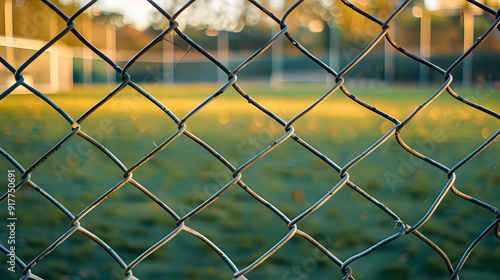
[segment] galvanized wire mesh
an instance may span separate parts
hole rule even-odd
[[[490,26],[469,49],[445,69],[407,50],[388,34],[394,21],[409,4],[410,0],[397,4],[392,12],[384,19],[366,12],[347,1],[342,0],[343,4],[379,26],[381,32],[343,69],[334,69],[317,58],[306,49],[288,32],[287,19],[305,0],[299,0],[289,7],[280,19],[260,3],[253,0],[248,0],[280,29],[269,41],[235,68],[230,69],[179,29],[176,19],[196,1],[191,0],[175,11],[167,12],[152,0],[148,0],[169,22],[169,27],[134,56],[124,67],[120,67],[86,39],[75,26],[75,20],[94,4],[96,0],[89,2],[72,15],[65,14],[52,1],[44,0],[45,4],[53,11],[53,15],[64,19],[68,26],[27,60],[18,68],[13,67],[6,59],[0,56],[0,62],[14,77],[15,83],[0,94],[0,102],[17,88],[24,88],[50,106],[67,121],[71,131],[39,159],[29,166],[21,166],[11,152],[0,147],[0,153],[23,175],[18,183],[4,193],[0,200],[2,205],[7,205],[17,189],[27,188],[42,195],[69,219],[70,228],[35,258],[23,260],[16,256],[14,261],[22,270],[22,279],[40,279],[35,272],[38,264],[76,232],[80,232],[103,248],[102,254],[108,254],[122,269],[124,279],[137,279],[133,274],[134,268],[165,244],[177,241],[179,233],[186,232],[205,242],[234,273],[233,279],[245,279],[247,273],[257,268],[293,238],[303,238],[318,248],[343,274],[343,279],[353,279],[352,263],[369,255],[376,255],[378,250],[400,238],[417,238],[440,256],[452,279],[456,279],[471,253],[489,233],[500,239],[500,213],[497,208],[458,190],[455,186],[458,170],[465,167],[467,162],[490,146],[500,136],[500,130],[495,132],[473,151],[450,167],[446,166],[404,142],[405,128],[428,106],[444,93],[453,96],[457,103],[464,104],[491,118],[500,119],[500,114],[464,98],[451,87],[454,72],[500,24],[500,12],[476,1],[466,1],[492,15]],[[75,120],[48,96],[25,82],[22,73],[50,47],[70,33],[77,37],[83,44],[115,70],[121,77],[121,83],[104,98]],[[185,116],[178,116],[132,80],[128,71],[141,57],[171,33],[175,33],[193,49],[203,55],[227,75],[227,82]],[[408,224],[399,215],[377,200],[375,195],[355,184],[356,178],[349,176],[349,171],[393,136],[404,150],[447,175],[447,180],[440,183],[439,194],[416,224]],[[335,85],[304,110],[288,120],[263,106],[237,83],[238,74],[279,40],[290,43],[321,68],[334,80]],[[346,87],[344,76],[359,63],[378,45],[385,41],[400,53],[443,76],[443,84],[411,113],[400,120],[357,97]],[[210,153],[232,173],[232,179],[211,196],[185,215],[180,215],[134,178],[133,173],[141,166],[174,142],[191,140]],[[339,175],[333,187],[311,206],[296,217],[290,217],[245,184],[245,170],[286,141],[294,141],[327,165]],[[248,196],[265,206],[270,214],[275,215],[283,221],[283,225],[275,225],[287,228],[288,233],[278,242],[253,262],[240,267],[236,266],[232,256],[226,254],[210,239],[189,225],[189,220],[217,200],[226,199],[225,192],[232,188],[242,188]],[[86,120],[100,108],[118,95],[126,87],[132,88],[161,110],[179,129],[147,155],[131,166],[127,166],[105,146],[84,131]],[[111,187],[80,213],[73,213],[64,205],[32,180],[32,173],[72,138],[81,138],[97,148],[123,171],[123,180]],[[126,184],[131,184],[146,195],[163,210],[165,215],[176,221],[177,227],[128,264],[100,236],[100,232],[92,232],[86,228],[85,217],[110,196]],[[300,137],[294,126],[295,122],[313,110],[333,94],[343,94],[361,106],[392,123],[392,128],[370,146],[342,167]],[[271,120],[282,127],[282,134],[270,145],[254,155],[242,165],[236,165],[228,160],[205,141],[189,131],[190,119],[204,109],[206,105],[224,94],[232,86],[241,96],[241,101],[258,109]],[[323,207],[336,207],[325,203],[342,188],[348,188],[375,205],[384,215],[388,215],[400,230],[396,233],[386,237],[364,250],[344,259],[338,257],[305,228],[300,226],[300,221],[307,219],[310,214]],[[458,262],[454,266],[445,252],[419,231],[433,215],[446,196],[455,195],[477,206],[492,212],[490,222],[465,249]],[[8,257],[10,252],[8,241],[0,240],[0,248]]]

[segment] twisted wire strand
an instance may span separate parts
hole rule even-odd
[[[256,0],[247,0],[280,29],[267,42],[233,69],[221,62],[181,30],[176,19],[182,14],[189,14],[189,9],[197,0],[190,0],[175,11],[169,13],[153,0],[147,0],[168,22],[169,26],[121,67],[88,41],[76,28],[75,20],[95,4],[98,0],[91,0],[71,15],[67,15],[55,4],[48,0],[41,1],[66,23],[66,27],[16,69],[0,56],[0,62],[16,81],[0,94],[0,102],[17,88],[23,87],[47,104],[68,122],[70,131],[43,155],[26,169],[1,146],[0,155],[13,165],[22,175],[22,180],[16,184],[15,189],[31,187],[67,217],[69,229],[27,264],[16,256],[15,262],[23,270],[21,279],[42,279],[32,273],[41,261],[76,232],[81,233],[101,247],[122,268],[124,279],[137,279],[131,270],[164,245],[177,239],[181,233],[187,233],[202,241],[217,254],[233,273],[233,279],[246,279],[245,275],[258,267],[292,239],[300,237],[309,242],[340,269],[344,279],[354,279],[352,264],[392,242],[411,233],[441,257],[452,279],[458,279],[458,275],[471,253],[490,232],[500,239],[500,212],[498,208],[463,192],[456,188],[457,176],[456,171],[465,166],[473,158],[487,149],[500,135],[500,129],[451,168],[405,143],[403,137],[409,124],[445,92],[452,96],[456,101],[490,117],[500,120],[500,113],[462,97],[452,88],[453,72],[494,32],[500,28],[500,11],[496,11],[484,4],[473,0],[467,0],[470,4],[494,16],[491,25],[477,40],[446,69],[432,63],[427,59],[412,53],[390,36],[389,32],[401,12],[409,6],[412,0],[407,0],[395,5],[394,9],[386,19],[380,19],[347,0],[338,1],[354,12],[380,27],[380,31],[367,46],[341,69],[334,69],[314,55],[295,38],[286,24],[290,17],[306,0],[298,0],[288,7],[280,19]],[[119,74],[121,80],[119,85],[75,120],[71,117],[48,96],[26,83],[22,73],[48,49],[69,34],[73,34],[79,41]],[[184,116],[178,116],[134,81],[128,72],[135,63],[168,35],[173,33],[211,62],[227,75],[227,81],[212,94]],[[348,171],[392,138],[410,155],[422,160],[431,167],[443,171],[447,176],[438,195],[426,212],[415,225],[409,225],[392,210],[367,191],[356,185]],[[278,41],[287,41],[335,80],[335,85],[313,102],[288,120],[264,106],[238,84],[237,78],[241,71],[257,59]],[[359,98],[345,84],[347,73],[359,65],[375,47],[385,42],[403,55],[443,76],[443,84],[410,114],[401,120]],[[287,227],[287,233],[255,260],[238,268],[231,257],[222,250],[210,239],[188,224],[192,218],[219,199],[224,199],[226,191],[237,186],[283,221]],[[185,215],[180,215],[133,177],[133,172],[139,172],[142,165],[153,158],[174,142],[188,140],[198,145],[219,161],[232,175],[232,179]],[[326,164],[339,178],[327,192],[308,208],[296,216],[291,218],[243,182],[246,170],[286,141],[295,141],[305,150]],[[86,125],[86,119],[120,94],[127,87],[131,88],[161,110],[177,128],[164,142],[132,165],[128,167],[104,145],[82,130]],[[106,191],[79,213],[75,215],[64,205],[32,180],[32,173],[71,139],[79,137],[96,148],[113,162],[123,173],[123,179]],[[85,228],[87,215],[126,184],[132,185],[157,205],[176,223],[176,227],[128,264],[97,234]],[[243,100],[283,128],[282,134],[275,138],[272,143],[255,154],[242,164],[237,165],[228,160],[208,143],[189,130],[191,117],[199,114],[209,104],[225,94],[230,88],[234,89]],[[369,146],[342,166],[300,137],[300,132],[293,125],[301,118],[315,110],[317,106],[335,94],[342,96],[367,109],[377,116],[394,124],[392,128]],[[330,251],[301,225],[301,221],[319,209],[327,207],[329,199],[345,186],[368,201],[394,220],[399,231],[386,237],[365,249],[343,260]],[[492,212],[495,216],[492,221],[475,239],[464,252],[454,268],[446,252],[418,230],[431,218],[450,190],[462,199]],[[2,240],[0,250],[7,255],[9,251]],[[5,193],[0,199],[0,204],[5,203],[9,193]]]

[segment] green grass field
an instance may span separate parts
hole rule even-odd
[[[411,226],[420,220],[446,183],[446,174],[426,163],[413,157],[391,138],[349,171],[351,180],[389,208]],[[209,238],[230,257],[239,269],[245,268],[286,235],[288,229],[282,220],[236,185],[186,223]],[[133,173],[133,177],[180,215],[186,214],[231,180],[231,174],[223,164],[187,136],[182,135]],[[337,172],[292,139],[289,139],[244,171],[242,181],[292,219],[316,202],[341,179]],[[81,123],[82,130],[100,142],[127,167],[132,166],[177,131],[177,125],[162,111],[131,89],[127,88]],[[187,129],[208,144],[237,168],[285,134],[283,127],[248,103],[231,88],[187,121]],[[407,144],[448,167],[454,166],[500,128],[499,120],[461,104],[445,92],[402,130],[401,135]],[[175,220],[131,184],[126,184],[81,220],[81,224],[107,242],[128,264],[175,228]],[[50,194],[76,215],[122,179],[124,174],[107,156],[77,135],[33,172],[31,180]],[[366,149],[393,126],[390,122],[358,105],[338,91],[294,124],[295,133],[342,167]],[[297,224],[343,261],[400,230],[390,217],[346,185],[318,210]],[[71,125],[47,105],[31,95],[10,95],[0,102],[0,145],[26,169],[71,131]],[[232,272],[212,250],[200,240],[184,232],[134,267],[133,274],[140,279],[232,279]],[[413,235],[408,235],[351,264],[356,279],[448,279],[449,274],[438,254]],[[46,279],[124,279],[122,270],[104,250],[82,234],[76,233],[33,268],[32,272]],[[493,214],[449,193],[432,217],[420,230],[446,252],[454,265],[469,245],[494,218]],[[16,194],[18,256],[28,263],[70,228],[68,219],[36,191],[25,185]],[[342,279],[341,270],[303,238],[296,236],[261,265],[247,274],[248,279]],[[457,171],[456,188],[497,207],[500,195],[499,146],[496,142]],[[302,84],[273,89],[257,85],[241,85],[254,99],[287,121],[310,105],[328,89],[325,85],[306,85]],[[384,89],[355,89],[355,95],[402,121],[437,89],[395,87]],[[151,85],[144,87],[180,119],[218,89],[216,85],[164,87]],[[500,247],[497,239],[490,234],[474,250],[460,275],[460,279],[494,279],[499,273]],[[81,88],[74,92],[48,96],[75,120],[113,89],[104,86],[96,89]],[[482,87],[458,93],[498,112],[500,108],[499,93]],[[19,279],[21,274],[6,273],[6,261],[1,261],[0,272],[1,279]],[[2,157],[0,161],[0,169],[3,174],[13,166]],[[6,205],[0,215],[5,222],[7,215]],[[3,245],[7,237],[3,230],[0,236]],[[6,186],[6,174],[1,180]]]

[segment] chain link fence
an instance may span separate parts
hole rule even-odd
[[[353,280],[356,275],[356,262],[375,257],[385,248],[392,246],[402,239],[415,239],[439,257],[435,265],[445,268],[451,279],[457,279],[468,258],[487,236],[500,237],[500,212],[496,207],[465,193],[456,184],[459,171],[467,168],[467,163],[478,154],[497,152],[494,142],[500,134],[498,130],[450,167],[424,153],[425,149],[405,142],[405,131],[424,110],[441,96],[450,95],[449,105],[462,104],[496,121],[500,120],[500,113],[462,97],[452,86],[454,72],[492,33],[499,32],[500,12],[476,1],[467,1],[470,7],[474,6],[491,15],[491,25],[461,56],[445,69],[404,48],[400,42],[389,34],[394,22],[412,1],[398,1],[393,11],[383,18],[370,14],[346,0],[338,1],[378,26],[381,32],[343,68],[334,69],[307,50],[289,31],[286,20],[306,1],[300,0],[289,6],[280,18],[259,1],[247,0],[253,5],[279,29],[268,42],[233,69],[222,63],[181,30],[176,20],[181,15],[189,13],[189,7],[197,1],[190,0],[174,11],[167,11],[152,0],[147,1],[169,22],[170,26],[121,67],[88,41],[75,26],[75,20],[98,1],[90,1],[72,14],[64,14],[54,1],[42,0],[53,12],[52,16],[62,18],[68,26],[17,68],[0,56],[0,61],[16,81],[0,94],[0,106],[15,89],[24,88],[44,102],[66,120],[70,131],[34,163],[24,166],[12,155],[16,151],[0,148],[0,154],[15,168],[8,172],[8,188],[1,186],[4,193],[0,200],[3,211],[8,208],[7,227],[4,226],[0,248],[5,255],[11,271],[15,270],[20,279],[41,279],[37,274],[37,266],[42,263],[78,233],[102,248],[98,253],[106,256],[120,267],[123,279],[140,279],[140,275],[134,275],[134,268],[152,257],[167,244],[179,242],[189,234],[205,243],[233,273],[233,279],[251,279],[250,272],[272,262],[278,251],[292,240],[303,239],[313,245],[316,251],[314,257],[335,265],[327,267],[329,272],[322,279],[340,278]],[[75,120],[49,96],[38,90],[25,81],[22,73],[53,45],[66,36],[75,36],[90,50],[121,76],[120,84]],[[164,104],[138,85],[129,74],[129,70],[146,53],[174,33],[192,50],[197,51],[227,75],[227,82],[184,116],[177,115]],[[266,108],[237,82],[238,74],[278,41],[292,45],[329,75],[334,85],[301,112],[290,118]],[[402,55],[443,77],[443,82],[435,92],[430,92],[426,100],[404,118],[398,118],[355,96],[346,84],[345,78],[376,46],[385,43]],[[395,139],[401,149],[431,168],[446,173],[446,180],[439,180],[435,188],[439,192],[416,223],[410,224],[381,201],[378,192],[355,183],[361,179],[350,175],[350,171],[386,143],[389,139]],[[270,201],[266,200],[259,192],[244,182],[247,169],[273,154],[274,150],[286,142],[297,142],[302,152],[306,151],[338,175],[331,188],[299,215],[291,216]],[[192,141],[212,155],[232,176],[189,211],[182,213],[158,198],[159,193],[153,193],[150,187],[142,184],[134,175],[143,171],[140,167],[150,161],[170,146],[183,141]],[[120,158],[111,152],[115,147],[105,146],[99,137],[86,132],[86,124],[98,110],[119,96],[125,88],[132,89],[162,111],[176,130],[152,151],[132,165],[125,165]],[[333,95],[344,95],[352,102],[392,124],[385,134],[349,160],[347,164],[341,165],[298,135],[302,133],[293,126],[297,121],[317,109],[320,104]],[[218,201],[231,199],[233,188],[241,188],[246,197],[264,206],[268,215],[274,215],[283,222],[274,226],[286,229],[286,233],[271,247],[260,253],[249,263],[244,263],[235,256],[224,252],[215,237],[190,224],[191,220]],[[217,151],[209,140],[201,139],[190,130],[190,121],[214,101],[232,88],[239,94],[241,103],[256,109],[269,120],[280,127],[281,131],[271,144],[250,156],[243,164],[236,164]],[[70,211],[70,206],[56,194],[46,191],[44,186],[36,183],[36,170],[75,138],[89,143],[122,171],[123,179],[100,194],[98,198],[80,212]],[[87,228],[86,218],[109,199],[122,191],[125,185],[134,187],[151,200],[176,226],[148,248],[139,248],[135,258],[128,263],[110,244],[110,239],[100,237],[105,233]],[[340,257],[322,238],[317,236],[306,226],[300,226],[318,210],[336,208],[329,200],[345,189],[371,203],[380,214],[394,222],[393,233],[346,257]],[[22,199],[21,190],[36,192],[67,218],[69,228],[43,251],[34,252],[34,258],[22,258],[15,254],[16,234],[16,199]],[[447,208],[445,201],[451,196],[457,196],[475,207],[491,212],[484,227],[475,229],[476,235],[472,242],[456,245],[463,250],[456,262],[452,262],[446,252],[420,231],[432,220],[438,208]],[[308,279],[307,274],[288,271],[282,275],[282,279]],[[349,233],[354,236],[354,243],[358,242],[370,227]],[[343,219],[322,221],[320,228],[333,223],[341,225]],[[64,262],[85,262],[78,259],[63,259]],[[382,261],[387,264],[397,263],[397,260],[388,259]],[[461,229],[459,225],[451,230],[458,235]],[[491,263],[496,266],[499,260],[492,256]],[[45,214],[34,211],[30,214],[36,217]],[[13,275],[8,271],[1,271],[0,275]],[[15,171],[23,175],[15,178]],[[238,219],[230,215],[224,219]],[[101,217],[106,221],[114,217]],[[256,249],[251,245],[249,251]],[[257,221],[263,217],[254,217]],[[52,275],[57,275],[55,268]]]

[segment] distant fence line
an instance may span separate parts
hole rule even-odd
[[[141,83],[188,83],[192,81],[191,76],[192,69],[205,69],[198,77],[198,82],[220,83],[217,73],[218,69],[212,62],[205,60],[185,60],[178,64],[174,63],[165,63],[157,61],[138,61],[128,73]],[[269,81],[281,83],[292,82],[329,82],[329,75],[310,62],[309,58],[301,57],[290,57],[284,56],[280,72],[273,68],[273,57],[268,57],[257,60],[245,68],[244,81]],[[393,83],[411,83],[418,84],[420,80],[419,69],[418,65],[409,65],[407,58],[398,56],[394,58],[394,70],[389,73],[384,71],[385,56],[381,55],[370,55],[363,60],[363,70],[355,73],[347,82],[353,86],[368,87],[362,81],[371,81],[375,84],[395,85]],[[475,71],[471,85],[477,84],[479,79],[488,80],[488,76],[496,77],[500,75],[500,69],[496,66],[500,61],[500,57],[493,56],[489,53],[476,53],[472,62]],[[106,75],[106,65],[104,61],[95,58],[92,73],[92,83],[107,83],[119,80],[120,73],[116,73],[111,79]],[[75,83],[81,84],[86,83],[82,58],[73,58],[73,79]],[[437,65],[445,65],[453,62],[457,55],[435,56],[429,61]],[[428,72],[425,79],[430,84],[439,84],[443,78],[439,73]],[[236,57],[228,60],[229,68],[234,68],[243,60]],[[463,69],[456,69],[457,77],[453,80],[462,82],[463,74]],[[349,62],[350,58],[340,58],[339,65],[345,65]],[[329,57],[318,58],[325,63],[329,61]],[[127,62],[118,60],[119,65]],[[273,80],[274,76],[280,77]]]

